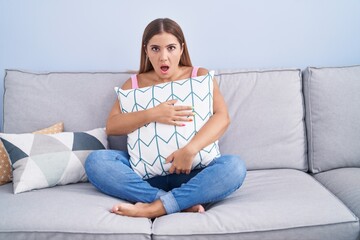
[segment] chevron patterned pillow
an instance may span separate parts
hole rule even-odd
[[[176,150],[186,145],[191,139],[208,120],[213,115],[213,83],[214,71],[210,71],[207,75],[197,77],[174,81],[143,88],[124,90],[117,87],[115,88],[120,104],[121,110],[123,113],[140,111],[154,107],[163,102],[173,99],[178,99],[176,105],[182,105],[193,106],[195,114],[193,121],[188,123],[183,127],[178,127],[154,122],[146,125],[136,130],[128,135],[128,139],[127,146],[130,157],[130,163],[135,172],[144,179],[148,179],[159,175],[163,176],[169,174],[170,163],[165,164],[165,159]],[[218,142],[216,141],[203,149],[197,154],[192,165],[192,169],[197,168],[201,168],[209,164],[215,158],[220,156]]]
[[[30,133],[20,134],[10,134],[0,133],[0,137],[9,156],[13,167],[13,183],[14,193],[19,193],[32,190],[79,182],[87,181],[87,178],[84,167],[84,163],[89,153],[94,150],[103,149],[107,149],[107,136],[103,127],[89,131],[81,132],[65,132],[54,134],[34,134]]]

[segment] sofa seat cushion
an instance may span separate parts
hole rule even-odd
[[[35,239],[39,240],[46,239],[105,239],[150,239],[151,229],[151,220],[144,218],[129,218],[113,214],[109,212],[112,206],[120,200],[105,195],[99,192],[89,183],[78,183],[64,186],[60,186],[28,192],[16,195],[12,193],[12,184],[7,184],[0,187],[0,239]]]
[[[360,189],[359,185],[360,181],[360,168],[340,168],[342,169],[337,169],[321,173],[314,175],[315,178],[345,203],[350,209],[353,212],[360,218]]]
[[[223,201],[209,205],[205,213],[179,213],[162,217],[155,220],[153,227],[153,239],[181,239],[188,236],[198,239],[287,239],[357,239],[359,232],[359,222],[357,217],[338,199],[311,176],[301,171],[284,169],[280,170],[263,170],[249,171],[246,179],[242,187]]]

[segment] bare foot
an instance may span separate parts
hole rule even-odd
[[[204,213],[205,212],[205,208],[201,205],[200,204],[193,206],[182,211],[185,212],[191,212]]]
[[[154,202],[150,203],[135,203],[137,204],[122,203],[114,205],[111,211],[113,213],[125,216],[136,217],[140,217],[155,218],[166,214],[165,208],[164,208],[162,203],[159,199]]]

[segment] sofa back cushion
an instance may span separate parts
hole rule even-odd
[[[304,91],[306,103],[306,116],[307,132],[309,144],[309,165],[310,171],[316,173],[342,167],[360,167],[360,66],[353,66],[351,67],[325,68],[307,68],[304,75]]]
[[[221,91],[227,103],[231,120],[231,125],[219,142],[220,150],[223,154],[238,154],[246,163],[248,169],[252,170],[259,169],[282,168],[289,168],[307,171],[307,166],[303,98],[302,94],[301,71],[296,69],[283,70],[219,72],[218,79]]]
[[[130,77],[131,73],[81,73],[72,72],[70,73],[63,72],[43,73],[31,73],[15,70],[7,70],[4,83],[5,87],[4,98],[4,124],[3,129],[5,133],[26,133],[60,121],[64,123],[64,131],[85,131],[97,128],[105,127],[108,115],[112,107],[116,100],[116,95],[113,90],[115,86],[121,85]],[[108,138],[110,148],[126,150],[126,136]]]

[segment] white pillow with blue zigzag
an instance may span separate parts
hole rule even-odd
[[[115,88],[120,104],[120,108],[123,113],[134,112],[152,108],[163,102],[173,99],[178,99],[176,105],[180,105],[193,106],[195,115],[192,122],[188,122],[184,127],[179,127],[153,122],[146,125],[128,134],[127,146],[130,157],[130,163],[135,172],[144,179],[148,179],[159,175],[163,176],[169,174],[168,171],[172,163],[164,164],[167,157],[172,153],[178,149],[185,146],[207,121],[213,115],[213,84],[214,70],[205,75],[192,78],[184,79],[142,88],[125,90],[117,87]],[[215,158],[220,156],[218,142],[216,141],[203,149],[197,154],[193,162],[192,169],[202,168],[207,165]]]

